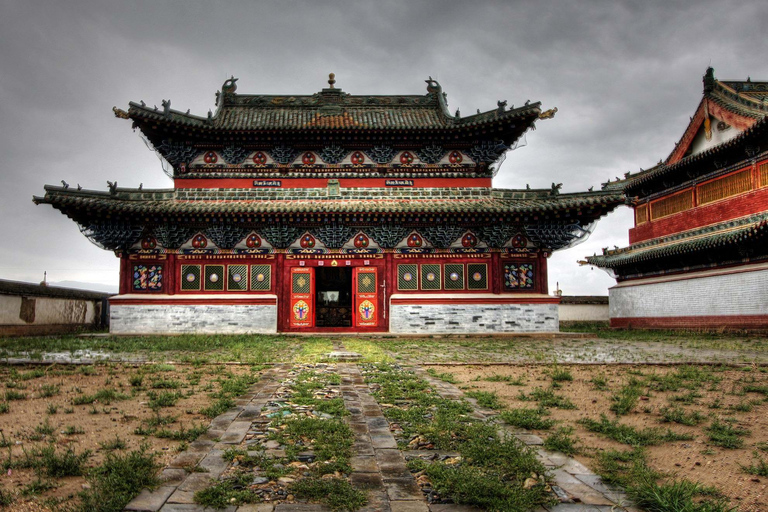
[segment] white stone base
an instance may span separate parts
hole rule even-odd
[[[214,305],[160,304],[142,304],[140,305],[112,305],[110,309],[110,333],[123,335],[128,334],[136,335],[145,334],[245,334],[258,333],[265,334],[277,332],[277,305],[238,305],[226,304]]]
[[[526,332],[555,332],[559,330],[558,303],[478,303],[462,304],[458,298],[455,303],[430,304],[420,303],[409,304],[395,303],[390,306],[390,332],[404,334],[482,334]]]
[[[737,327],[742,323],[746,329],[767,322],[759,318],[768,318],[768,264],[758,264],[648,279],[625,281],[609,289],[610,314],[612,326],[621,327],[631,326],[640,327],[715,327],[719,325]]]

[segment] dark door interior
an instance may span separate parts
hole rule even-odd
[[[316,267],[315,272],[316,310],[316,327],[352,327],[352,267]]]

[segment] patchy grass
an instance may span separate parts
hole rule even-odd
[[[366,494],[354,488],[347,480],[339,478],[322,479],[318,478],[306,478],[293,483],[290,490],[300,499],[306,499],[322,503],[334,510],[354,511],[364,506],[367,502]]]
[[[450,373],[446,372],[439,373],[436,369],[430,368],[426,370],[429,375],[442,381],[454,384],[458,383],[457,379]]]
[[[688,426],[696,426],[705,420],[705,416],[697,411],[688,412],[680,406],[671,407],[667,406],[659,409],[660,416],[659,421],[663,423],[676,423]]]
[[[478,406],[489,409],[498,410],[504,408],[497,394],[492,392],[478,391],[466,391],[465,394],[467,397],[475,399],[477,402]]]
[[[734,449],[741,448],[744,443],[743,437],[749,435],[750,431],[746,429],[734,426],[728,422],[715,419],[707,429],[710,442],[716,446],[728,449]]]
[[[540,407],[564,409],[576,409],[576,405],[571,400],[566,397],[556,394],[554,388],[543,389],[545,388],[538,387],[533,390],[527,395],[521,391],[518,397],[520,400],[527,401],[535,401],[539,403]]]
[[[625,415],[632,411],[637,405],[639,399],[643,393],[642,383],[634,378],[630,378],[628,383],[623,386],[620,390],[611,397],[612,404],[611,402],[610,410],[618,416]]]
[[[676,433],[668,429],[666,432],[657,428],[652,428],[638,429],[630,425],[620,424],[618,420],[610,421],[605,415],[601,415],[600,422],[589,418],[583,418],[577,422],[583,426],[589,431],[601,434],[620,443],[632,446],[648,446],[661,444],[665,442],[681,440],[690,440],[694,437],[690,435]]]
[[[512,410],[503,411],[499,414],[499,418],[507,424],[521,428],[537,430],[548,430],[556,423],[553,419],[545,419],[543,416],[549,413],[545,409],[541,408],[534,409],[528,408],[517,408]]]
[[[576,445],[576,439],[574,439],[573,434],[576,430],[572,427],[559,427],[556,431],[549,435],[544,441],[544,448],[551,451],[558,451],[570,456],[572,456],[579,452],[579,450]]]

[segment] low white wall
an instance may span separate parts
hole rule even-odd
[[[606,322],[610,320],[609,309],[609,304],[561,304],[559,306],[559,319],[561,322],[566,321],[601,321]]]
[[[193,305],[165,304],[117,305],[113,304],[110,308],[110,334],[181,334],[185,333],[220,334],[277,333],[277,305]]]
[[[530,332],[554,332],[559,330],[558,305],[554,304],[393,304],[390,308],[390,332],[404,334],[460,334]]]
[[[24,298],[27,302],[34,301],[34,309],[32,315],[27,314],[27,318],[35,318],[31,322],[24,319],[21,312],[23,300],[21,296],[7,295],[0,295],[0,325],[14,325],[18,326],[35,325],[53,325],[93,324],[97,321],[95,304],[92,300],[39,297]]]
[[[672,278],[621,283],[609,290],[611,318],[677,317],[696,316],[708,317],[723,316],[768,315],[768,269],[758,267],[753,270],[748,268],[742,269],[737,268],[719,273],[713,272],[705,272]]]

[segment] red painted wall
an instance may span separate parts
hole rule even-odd
[[[768,186],[757,190],[697,207],[653,221],[647,222],[629,230],[629,240],[631,244],[667,235],[761,212],[768,211]]]
[[[270,179],[256,180],[249,178],[180,179],[174,180],[174,187],[178,189],[195,188],[241,188],[245,189],[264,188],[327,188],[329,179],[323,178],[283,178],[278,176]],[[392,189],[405,188],[431,188],[454,187],[491,187],[491,178],[416,178],[408,181],[413,181],[413,187],[387,187]],[[342,178],[338,180],[340,188],[364,188],[368,187],[385,188],[387,180],[395,180],[395,178]],[[254,187],[254,181],[281,181],[281,187]]]

